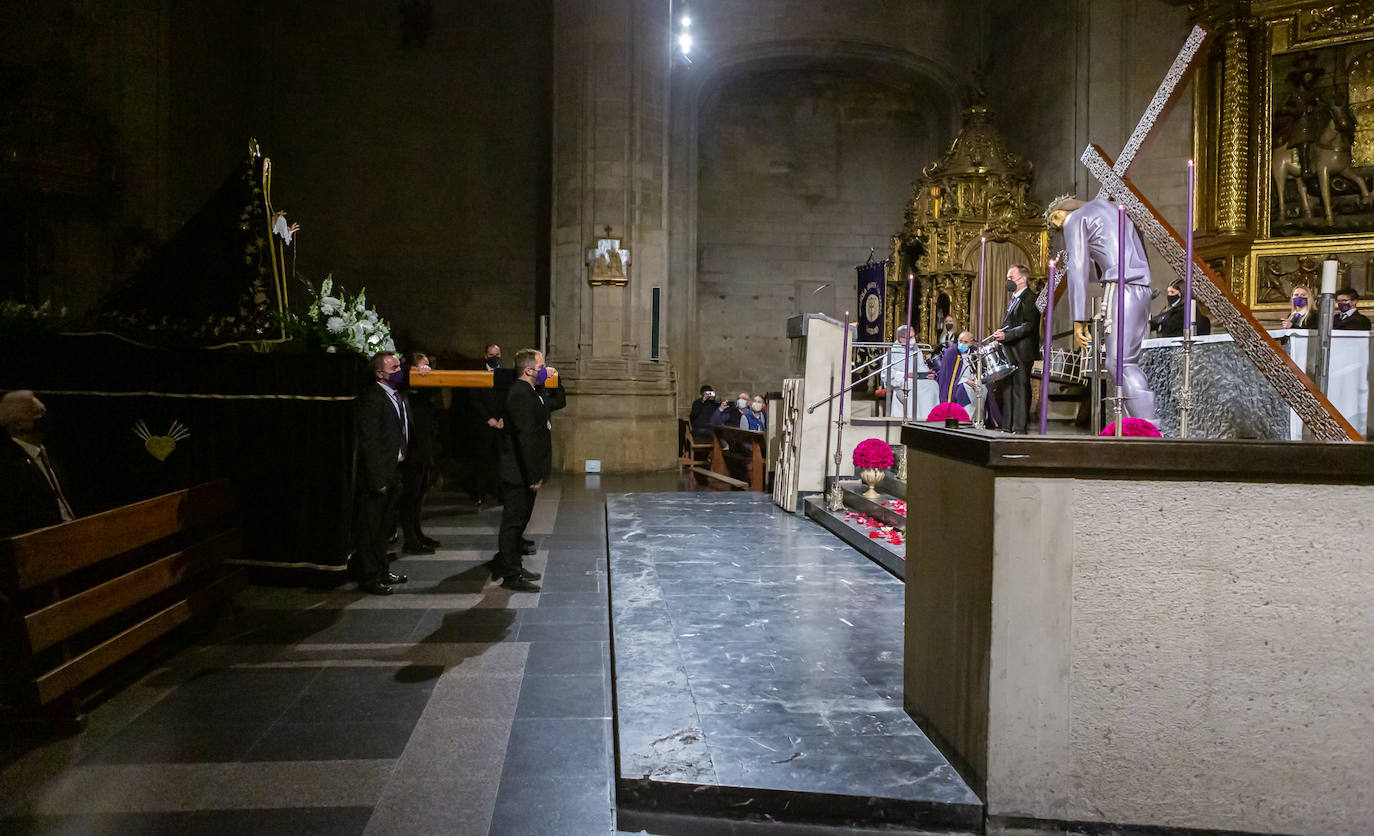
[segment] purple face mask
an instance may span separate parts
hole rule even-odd
[[[1295,296],[1292,300],[1293,306],[1298,309],[1306,308],[1309,300],[1305,297],[1299,297]]]
[[[1337,300],[1337,308],[1343,313],[1347,312],[1353,308],[1353,302],[1346,300]]]
[[[393,389],[400,389],[405,380],[405,371],[398,369],[386,376],[386,383]]]
[[[537,386],[543,386],[548,378],[548,367],[541,367],[536,371],[535,382]]]

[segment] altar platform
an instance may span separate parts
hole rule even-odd
[[[607,502],[619,820],[622,831],[652,825],[656,817],[683,811],[732,818],[767,818],[857,826],[892,825],[977,831],[982,821],[982,803],[902,708],[902,651],[904,588],[902,582],[810,521],[777,509],[763,493],[613,494]]]

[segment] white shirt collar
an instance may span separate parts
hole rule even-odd
[[[31,459],[38,460],[42,449],[40,445],[33,445],[18,438],[11,437],[14,442],[22,448]]]

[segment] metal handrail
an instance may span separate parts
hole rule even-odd
[[[826,397],[807,408],[807,414],[811,414],[820,406],[837,397],[842,393],[846,393],[873,377],[890,368],[898,362],[906,362],[908,358],[902,357],[870,373],[835,392],[831,393]],[[877,360],[884,358],[887,355],[879,355],[861,366],[850,370],[850,375]],[[917,352],[923,347],[929,350],[930,346],[923,344],[915,344],[913,348],[913,353]],[[874,345],[890,346],[890,344],[883,343]],[[909,386],[902,389],[909,392]]]

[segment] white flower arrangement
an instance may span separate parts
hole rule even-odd
[[[395,351],[388,323],[374,309],[368,307],[364,289],[352,298],[340,284],[336,296],[332,273],[322,281],[318,291],[307,282],[311,302],[304,317],[293,316],[304,331],[312,335],[325,345],[341,345],[365,357],[370,357],[379,351]]]

